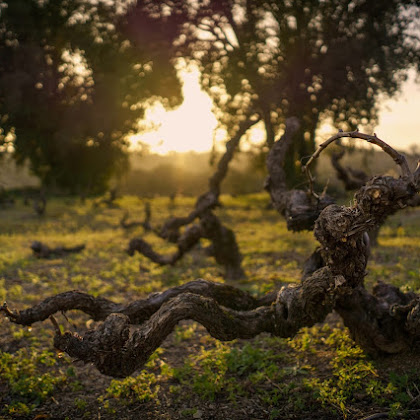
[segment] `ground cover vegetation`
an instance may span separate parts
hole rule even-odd
[[[112,379],[99,373],[93,368],[54,351],[50,343],[55,331],[51,323],[35,323],[28,329],[1,319],[1,361],[2,415],[6,418],[32,418],[39,414],[56,418],[94,417],[109,418],[129,418],[145,416],[149,418],[361,418],[373,413],[385,413],[391,418],[416,418],[418,411],[419,364],[418,355],[372,358],[353,342],[337,315],[331,314],[325,323],[302,329],[294,339],[275,338],[264,333],[253,339],[221,343],[209,336],[202,326],[192,321],[183,321],[152,356],[144,368],[126,379]],[[199,278],[223,282],[223,270],[198,247],[174,267],[158,266],[142,256],[128,258],[125,252],[130,234],[118,225],[124,208],[134,214],[143,211],[143,202],[136,197],[128,196],[117,199],[120,208],[103,208],[93,211],[89,200],[83,205],[61,199],[53,200],[45,218],[39,219],[19,202],[14,210],[2,210],[1,298],[22,309],[38,303],[43,297],[75,288],[122,303]],[[232,284],[258,297],[285,284],[300,283],[302,264],[316,244],[311,232],[292,234],[274,210],[265,209],[268,199],[266,194],[239,197],[221,196],[223,207],[216,210],[218,216],[235,230],[243,256],[243,267],[248,276]],[[368,289],[379,279],[398,286],[401,290],[419,292],[419,233],[420,215],[417,209],[408,209],[392,217],[381,230],[378,247],[373,252],[366,279]],[[86,247],[81,253],[50,259],[38,259],[31,254],[30,245],[33,238],[41,238],[50,245],[86,243]],[[63,328],[81,332],[98,324],[79,311],[70,311],[56,317]],[[156,222],[167,220],[169,198],[151,199]],[[174,213],[185,214],[195,201],[190,198],[178,198]],[[147,239],[170,251],[172,245],[148,233]]]
[[[44,187],[34,202],[37,219],[18,205],[12,211],[5,207],[0,293],[13,304],[2,306],[1,360],[2,414],[7,417],[89,417],[300,418],[364,418],[394,417],[417,418],[420,409],[419,360],[420,314],[417,241],[418,211],[401,211],[419,196],[420,166],[411,169],[405,157],[374,135],[341,130],[315,150],[315,131],[321,121],[329,116],[337,127],[353,130],[357,122],[375,123],[379,93],[396,94],[411,65],[418,66],[418,44],[413,25],[418,21],[418,1],[388,2],[379,8],[370,2],[212,2],[129,2],[41,1],[0,2],[0,53],[4,58],[0,73],[2,152],[13,152],[18,162],[28,158],[43,187],[57,185],[86,197],[86,192],[101,191],[125,159],[125,140],[142,114],[144,102],[157,95],[169,105],[180,100],[174,57],[193,60],[202,73],[202,84],[213,98],[220,125],[229,138],[206,191],[196,199],[165,205],[162,198],[140,203],[137,198],[119,196],[114,188],[103,199],[77,204],[63,198],[47,205]],[[400,178],[382,175],[362,182],[350,203],[341,206],[325,191],[318,191],[312,172],[314,162],[330,144],[343,137],[358,138],[378,146],[399,167]],[[222,198],[221,184],[243,136],[260,121],[266,129],[267,175],[265,186],[275,211],[268,209],[268,195]],[[388,275],[390,255],[401,264],[401,281]],[[379,248],[373,250],[366,232],[387,224],[379,235]],[[142,207],[146,214],[143,222],[127,223],[128,214]],[[80,171],[72,171],[73,159],[59,160],[64,154],[83,157]],[[297,171],[301,165],[307,181],[297,189]],[[386,244],[403,237],[402,251]],[[226,268],[224,273],[207,258],[209,253]],[[128,242],[131,229],[138,229],[140,235]],[[60,355],[51,352],[51,338]],[[33,253],[28,256],[30,234]],[[22,99],[27,90],[30,103]],[[51,118],[50,109],[61,117]],[[140,75],[145,84],[136,85]]]

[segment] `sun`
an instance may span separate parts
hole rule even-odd
[[[212,111],[212,99],[201,89],[199,80],[200,74],[196,67],[182,67],[178,73],[183,85],[182,89],[184,101],[176,110],[166,111],[161,103],[156,103],[145,112],[144,120],[148,126],[157,128],[138,133],[129,138],[134,148],[139,141],[148,144],[152,153],[165,154],[172,152],[182,153],[191,151],[204,152],[211,151],[214,142],[218,150],[225,143],[227,139],[225,130],[217,126],[217,120]],[[242,148],[244,150],[252,144],[259,144],[265,141],[265,133],[262,124],[258,124],[249,131]]]
[[[195,68],[190,69],[182,69],[178,72],[183,84],[182,88],[184,101],[176,110],[166,111],[161,104],[156,104],[145,112],[145,118],[147,123],[157,127],[156,130],[137,134],[131,137],[131,141],[134,146],[139,140],[150,145],[150,150],[155,153],[164,154],[171,152],[186,152],[190,151],[203,152],[212,149],[213,137],[217,124],[216,118],[212,112],[212,102],[209,96],[205,92],[201,90],[199,82],[199,71]]]

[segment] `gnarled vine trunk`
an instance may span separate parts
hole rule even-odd
[[[310,187],[302,208],[306,215],[319,210],[319,214],[314,224],[314,233],[321,246],[307,264],[301,284],[284,286],[276,293],[257,299],[233,287],[200,280],[157,294],[125,306],[77,292],[68,292],[52,297],[29,309],[13,313],[5,304],[1,310],[14,322],[26,325],[43,320],[61,310],[79,309],[104,322],[98,328],[87,331],[83,336],[67,332],[62,334],[53,317],[53,322],[56,326],[55,347],[80,360],[92,363],[104,374],[121,377],[129,375],[142,366],[180,320],[192,319],[202,324],[213,337],[222,340],[253,337],[264,331],[280,337],[292,337],[302,327],[321,322],[334,309],[340,314],[355,340],[368,351],[374,353],[394,353],[404,351],[420,344],[420,297],[412,293],[403,293],[395,287],[380,283],[369,293],[363,286],[370,249],[366,231],[383,223],[386,217],[404,207],[420,191],[420,166],[412,174],[404,158],[376,137],[351,132],[338,134],[320,146],[307,165],[330,143],[341,136],[364,138],[386,151],[402,168],[402,176],[397,179],[386,176],[373,178],[356,193],[353,205],[349,207],[332,204],[319,209],[322,199]],[[285,213],[288,208],[296,209],[294,198],[283,191],[281,172],[275,173],[271,170],[269,188],[278,209],[293,218],[295,212]]]
[[[197,199],[194,210],[184,217],[172,217],[165,222],[163,226],[155,231],[160,237],[177,245],[177,249],[173,254],[163,255],[154,250],[148,242],[141,238],[135,238],[130,241],[128,249],[129,256],[138,252],[159,265],[173,265],[178,261],[198,243],[202,237],[212,241],[212,254],[218,263],[225,267],[225,278],[231,280],[241,278],[245,275],[241,265],[242,259],[234,232],[222,224],[212,210],[219,205],[221,183],[225,177],[230,163],[242,137],[250,127],[257,123],[258,119],[251,118],[241,123],[236,134],[226,144],[226,150],[218,163],[216,172],[211,177],[209,181],[209,190]],[[190,225],[182,234],[181,227]],[[200,223],[191,225],[198,218]]]

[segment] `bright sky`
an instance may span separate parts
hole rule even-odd
[[[199,83],[199,74],[198,70],[192,71],[181,70],[180,75],[183,85],[183,91],[184,101],[176,110],[166,111],[163,106],[159,104],[147,110],[145,116],[145,120],[153,126],[154,124],[158,129],[144,133],[140,133],[132,137],[131,140],[134,144],[138,139],[150,145],[152,152],[163,154],[173,151],[182,152],[192,151],[203,152],[211,149],[213,141],[213,134],[218,122],[212,112],[212,102],[209,96],[205,92],[201,90]]]
[[[203,152],[212,149],[213,135],[218,140],[223,140],[224,133],[219,130],[215,131],[217,124],[216,117],[211,113],[212,105],[210,97],[200,89],[198,70],[189,71],[181,70],[180,75],[183,81],[184,102],[175,110],[166,112],[162,105],[155,106],[147,111],[145,117],[147,122],[157,127],[153,130],[135,135],[131,139],[134,145],[138,139],[149,144],[152,152],[163,154],[173,151],[181,152],[192,151]],[[408,149],[410,145],[417,144],[420,148],[420,84],[415,84],[413,75],[405,84],[402,93],[397,99],[387,100],[382,104],[379,125],[374,129],[379,138],[399,149]],[[253,141],[258,142],[264,140],[264,132],[260,129],[255,129],[251,137]],[[324,127],[320,132],[321,140],[325,140],[332,133],[328,127]]]
[[[388,100],[382,106],[382,110],[378,127],[375,129],[378,136],[392,145],[401,149],[407,149],[410,145],[417,144],[420,148],[420,83],[415,83],[413,74],[403,87],[402,93],[397,100]]]

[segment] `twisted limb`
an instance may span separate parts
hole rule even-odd
[[[212,240],[213,255],[218,263],[226,267],[226,279],[237,279],[245,276],[241,266],[242,258],[233,231],[223,225],[212,210],[219,205],[220,185],[225,177],[230,163],[242,137],[250,127],[258,122],[258,118],[251,117],[240,124],[237,133],[226,144],[226,151],[218,163],[217,169],[209,181],[209,190],[197,199],[194,210],[184,217],[173,217],[167,220],[161,228],[155,231],[159,237],[176,244],[178,249],[173,254],[165,255],[156,252],[148,242],[141,238],[131,239],[128,250],[131,256],[137,251],[154,262],[161,265],[173,265],[178,261],[198,243],[201,237]],[[199,218],[199,224],[188,226],[182,234],[180,229],[192,223]]]
[[[320,260],[315,262],[299,285],[285,286],[278,292],[275,302],[268,298],[258,302],[261,306],[249,309],[242,306],[238,309],[225,306],[227,301],[217,300],[209,286],[207,296],[186,290],[177,289],[175,296],[167,291],[162,303],[153,308],[147,319],[133,329],[130,316],[111,305],[105,321],[96,329],[87,331],[84,336],[68,333],[62,334],[57,328],[54,343],[57,348],[80,360],[93,363],[104,374],[120,377],[128,375],[140,368],[180,320],[192,319],[202,324],[213,337],[222,340],[231,340],[235,338],[250,338],[262,332],[267,332],[280,337],[290,337],[297,333],[301,327],[323,321],[326,315],[334,309],[340,314],[355,340],[368,351],[392,353],[408,350],[420,344],[420,298],[413,293],[403,293],[393,286],[378,284],[371,295],[363,286],[369,254],[369,244],[366,238],[366,230],[382,223],[388,216],[406,205],[420,189],[420,165],[413,173],[408,172],[398,179],[390,177],[376,177],[371,180],[356,193],[352,207],[331,205],[322,210],[315,224],[314,233],[321,246],[319,252]],[[20,317],[4,306],[2,310],[15,323]]]
[[[334,276],[328,267],[324,267],[305,279],[301,285],[282,287],[275,299],[272,293],[269,299],[261,300],[249,300],[247,295],[238,293],[238,289],[218,284],[210,284],[200,280],[150,297],[147,302],[149,311],[145,317],[146,310],[134,310],[136,305],[142,306],[139,300],[123,310],[120,306],[96,298],[98,306],[108,309],[96,315],[96,319],[106,319],[97,329],[89,330],[82,336],[68,332],[62,334],[57,327],[54,342],[56,348],[85,363],[92,363],[104,374],[116,377],[124,377],[141,368],[155,350],[173,330],[176,324],[183,319],[191,319],[203,325],[214,338],[225,341],[241,338],[251,338],[263,332],[269,333],[280,337],[292,337],[304,326],[311,326],[324,320],[326,315],[334,309],[340,308],[346,323],[348,319],[340,301],[350,302],[349,316],[355,318],[360,328],[353,328],[358,334],[353,336],[362,344],[367,344],[363,339],[373,332],[378,338],[378,328],[373,328],[366,317],[375,309],[383,306],[383,301],[361,289],[351,290],[342,275]],[[417,305],[405,295],[401,295],[408,304],[402,307],[400,297],[397,304],[393,301],[393,312],[380,311],[390,325],[397,333],[401,320],[407,320],[407,330],[417,341],[420,335],[419,320],[420,305],[417,297]],[[29,314],[38,316],[40,312],[36,307],[14,314],[7,308],[2,309],[13,322],[22,323]],[[413,340],[399,332],[398,337],[403,337],[405,346],[395,345],[387,350],[404,350]],[[235,297],[239,301],[237,307],[244,308],[251,304],[256,305],[255,309],[240,310],[222,305],[233,303]],[[356,307],[360,314],[352,308],[353,302],[359,300],[362,295],[363,303]],[[206,295],[194,293],[206,283]],[[51,310],[43,313],[44,320]],[[74,302],[81,301],[74,294]],[[59,295],[51,299],[59,301]],[[138,325],[133,328],[133,320]],[[31,321],[39,320],[32,317]],[[92,303],[95,298],[90,297]],[[369,304],[368,310],[364,307]]]
[[[364,280],[369,254],[369,243],[366,232],[381,226],[388,216],[407,206],[420,190],[420,166],[411,174],[405,158],[380,139],[357,132],[346,133],[354,138],[361,138],[379,146],[401,167],[402,176],[397,179],[387,176],[374,177],[356,192],[353,207],[332,205],[323,210],[315,225],[315,236],[321,244],[320,255],[327,266],[336,274],[341,273],[351,287],[351,293],[336,300],[335,308],[342,317],[354,339],[368,351],[392,353],[403,351],[420,342],[420,304],[419,297],[413,293],[402,294],[396,287],[380,283],[375,286],[371,295],[364,287]],[[322,144],[314,156],[319,154],[329,143],[344,133],[340,133]]]
[[[95,297],[86,293],[76,290],[64,292],[48,298],[30,308],[19,311],[11,311],[5,303],[0,309],[11,321],[17,324],[29,326],[36,322],[44,321],[54,314],[71,310],[79,310],[87,314],[95,321],[103,321],[112,313],[122,314],[128,317],[130,324],[141,324],[151,317],[164,304],[173,298],[183,293],[190,293],[213,299],[220,305],[239,311],[246,311],[269,305],[275,301],[278,292],[273,292],[259,298],[232,286],[203,279],[198,279],[161,292],[151,294],[148,298],[134,301],[126,305],[116,303],[103,297]]]
[[[67,332],[62,335],[58,327],[53,343],[56,348],[79,360],[92,363],[104,374],[116,377],[124,377],[141,368],[155,350],[172,331],[178,322],[184,319],[192,319],[203,325],[213,337],[226,342],[238,338],[251,338],[264,331],[282,337],[292,336],[303,326],[310,325],[322,321],[333,308],[334,302],[343,287],[341,281],[333,276],[326,267],[316,275],[310,278],[302,285],[282,288],[277,295],[275,303],[268,306],[260,306],[253,310],[240,311],[222,306],[214,298],[187,292],[183,292],[163,303],[155,313],[141,325],[133,328],[129,316],[121,313],[111,313],[97,329],[87,331],[83,337]]]
[[[35,256],[39,258],[48,258],[59,257],[64,256],[71,253],[76,253],[80,252],[85,249],[85,245],[83,244],[72,247],[64,247],[62,246],[54,248],[50,248],[45,244],[39,241],[32,241],[31,248]]]
[[[140,238],[131,239],[128,250],[129,255],[133,255],[137,251],[159,265],[173,265],[195,246],[203,237],[212,241],[212,254],[218,263],[224,266],[226,271],[225,277],[228,279],[238,279],[244,277],[244,273],[241,267],[242,258],[233,231],[223,225],[217,217],[209,210],[200,215],[200,220],[198,225],[190,225],[179,238],[176,243],[178,249],[173,253],[169,255],[160,254],[153,250],[150,244]]]
[[[287,126],[283,138],[276,142],[267,159],[270,177],[268,187],[274,204],[278,211],[286,216],[289,229],[300,230],[303,225],[295,222],[304,215],[315,215],[314,233],[321,245],[306,262],[303,271],[303,281],[325,266],[329,267],[335,275],[342,275],[350,287],[348,294],[337,299],[335,308],[349,328],[356,341],[369,351],[392,353],[406,350],[419,341],[419,301],[417,296],[411,293],[405,294],[395,292],[395,287],[383,284],[375,285],[372,295],[366,291],[363,285],[371,244],[366,232],[376,232],[388,216],[418,200],[420,166],[412,174],[405,158],[376,136],[372,136],[357,132],[341,132],[322,143],[303,169],[307,175],[310,188],[308,192],[299,192],[305,203],[298,212],[299,217],[295,218],[293,208],[295,190],[287,191],[284,172],[279,164],[287,148],[287,143],[293,134],[296,121],[288,120],[289,130]],[[378,146],[394,160],[400,168],[403,176],[398,179],[387,177],[376,177],[363,184],[355,196],[355,204],[351,207],[332,205],[326,206],[326,196],[316,194],[313,190],[313,179],[309,171],[309,166],[327,146],[341,137],[359,138]]]

